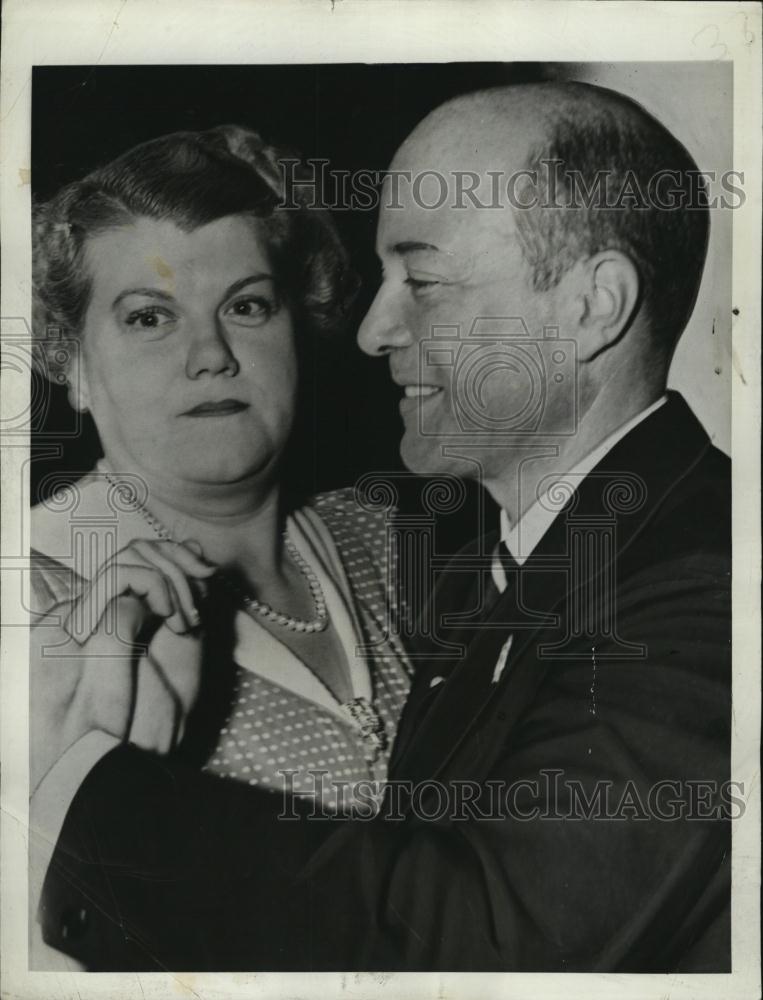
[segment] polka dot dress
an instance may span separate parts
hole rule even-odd
[[[390,634],[388,623],[390,611],[387,575],[387,532],[385,512],[368,512],[359,508],[351,489],[321,495],[313,501],[314,509],[330,533],[348,580],[361,631],[359,642],[372,651],[365,654],[371,675],[373,707],[384,723],[385,747],[372,761],[369,747],[356,726],[342,713],[325,707],[245,668],[237,669],[230,711],[216,748],[204,770],[279,793],[285,791],[313,798],[332,811],[344,812],[360,801],[367,805],[386,777],[388,760],[399,717],[410,687],[410,666],[397,639]]]

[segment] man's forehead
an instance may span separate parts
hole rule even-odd
[[[379,226],[379,251],[388,251],[394,244],[404,241],[428,243],[446,250],[453,250],[456,242],[482,241],[486,238],[505,238],[517,228],[510,203],[511,177],[521,178],[531,146],[546,129],[532,88],[506,88],[498,91],[472,95],[447,103],[434,111],[416,127],[397,151],[383,182]]]
[[[445,263],[472,257],[489,246],[496,246],[512,239],[516,226],[511,210],[505,206],[481,209],[473,206],[457,206],[451,201],[434,208],[429,207],[410,190],[405,195],[401,190],[399,199],[394,202],[382,199],[377,232],[377,251],[382,258],[394,255],[419,260],[427,258]]]

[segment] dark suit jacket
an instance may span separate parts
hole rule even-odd
[[[583,482],[504,595],[484,614],[490,538],[477,540],[441,577],[433,599],[438,632],[427,648],[447,655],[422,663],[401,727],[390,775],[413,788],[372,820],[278,819],[282,798],[198,773],[178,762],[122,747],[105,757],[86,779],[69,811],[46,882],[41,910],[45,939],[96,969],[329,969],[562,971],[727,971],[730,967],[730,821],[736,803],[728,788],[730,739],[730,485],[728,461],[711,443],[681,398],[672,393],[669,402],[631,431]],[[503,674],[494,682],[495,663],[509,634],[513,642]]]

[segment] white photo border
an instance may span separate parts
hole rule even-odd
[[[321,997],[334,993],[356,998],[391,996],[413,1000],[436,998],[535,997],[641,998],[670,996],[674,1000],[760,997],[760,467],[761,137],[761,7],[755,3],[551,0],[146,0],[6,0],[3,11],[2,94],[2,318],[30,316],[30,158],[32,66],[48,65],[116,65],[269,64],[341,62],[556,61],[592,62],[729,60],[734,64],[734,167],[745,171],[746,204],[733,214],[733,306],[740,311],[732,327],[733,578],[733,696],[732,779],[744,782],[747,809],[733,828],[732,974],[707,975],[358,973],[144,974],[41,973],[27,971],[28,641],[25,628],[5,628],[2,635],[2,948],[3,996],[23,998],[159,998],[189,995],[200,998]],[[20,517],[29,490],[23,486],[29,451],[22,440],[2,452],[3,577],[16,572],[23,558]],[[18,413],[28,404],[29,380],[3,376],[3,414]],[[19,621],[20,609],[10,606],[15,588],[4,587],[1,621]]]

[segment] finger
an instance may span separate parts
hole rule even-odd
[[[153,637],[147,654],[156,669],[160,671],[168,688],[174,692],[184,712],[190,710],[198,695],[200,687],[203,643],[197,634],[178,636],[171,633],[168,629],[160,627]]]
[[[209,567],[211,577],[220,567],[205,558],[201,544],[195,539],[186,539],[181,544],[190,550],[199,557],[206,566]],[[192,588],[197,597],[206,598],[208,590],[207,581],[197,578]]]
[[[147,610],[164,619],[170,619],[177,611],[175,597],[155,569],[149,565],[131,565],[110,560],[102,567],[78,600],[74,602],[64,627],[68,634],[80,644],[84,643],[101,627],[107,608],[121,595],[132,593],[144,597]],[[137,632],[141,623],[135,618],[127,631]]]
[[[95,580],[103,577],[102,592],[107,605],[116,597],[126,594],[132,594],[140,598],[146,606],[148,611],[165,620],[172,630],[179,633],[187,631],[188,625],[183,614],[179,597],[175,591],[171,580],[149,562],[138,562],[139,556],[133,552],[134,563],[108,563]]]
[[[206,595],[206,581],[218,571],[219,567],[204,558],[201,554],[201,545],[196,539],[185,542],[161,541],[142,539],[140,543],[140,551],[156,565],[161,565],[164,571],[170,573],[168,565],[154,558],[150,553],[157,553],[163,559],[169,560],[171,564],[179,566],[183,574],[182,578],[173,572],[172,578],[183,603],[183,607],[192,628],[198,627],[200,623],[198,612],[198,599]],[[187,589],[184,580],[188,583]]]
[[[133,724],[129,734],[130,741],[151,750],[166,753],[181,741],[185,730],[186,717],[195,702],[200,686],[201,648],[197,638],[171,635],[165,628],[160,628],[153,638],[149,649],[139,662]]]
[[[98,574],[80,600],[76,602],[64,626],[69,635],[80,644],[87,642],[107,624],[106,617],[109,610],[116,616],[116,622],[111,625],[122,638],[128,640],[135,637],[150,612],[164,619],[170,619],[176,612],[174,600],[167,587],[159,580],[152,580],[147,574],[156,572],[139,566],[110,564]],[[128,616],[121,612],[117,602],[118,597],[132,594],[139,595],[141,599]]]
[[[140,540],[146,542],[157,551],[161,551],[165,557],[177,563],[186,574],[199,579],[206,579],[217,573],[218,567],[204,558],[200,543],[194,540],[184,542],[168,541]]]
[[[182,567],[172,559],[170,555],[175,555],[176,549],[183,548],[178,544],[172,549],[151,542],[137,541],[133,547],[149,564],[154,566],[170,580],[179,599],[181,608],[189,628],[197,628],[201,623],[201,619],[189,581]]]
[[[180,713],[175,697],[164,681],[161,672],[157,671],[150,656],[142,656],[138,665],[135,707],[128,737],[130,742],[146,750],[161,753],[168,753],[175,744]]]
[[[193,623],[193,616],[189,616],[184,606],[173,579],[172,565],[168,562],[165,567],[158,565],[155,557],[151,557],[151,552],[150,548],[144,550],[138,543],[133,544],[120,551],[125,561],[118,564],[121,568],[127,565],[142,568],[151,573],[158,573],[164,582],[170,596],[172,605],[172,611],[166,618],[168,626],[178,634],[183,634],[195,627]],[[135,594],[139,592],[131,588],[129,592]]]

